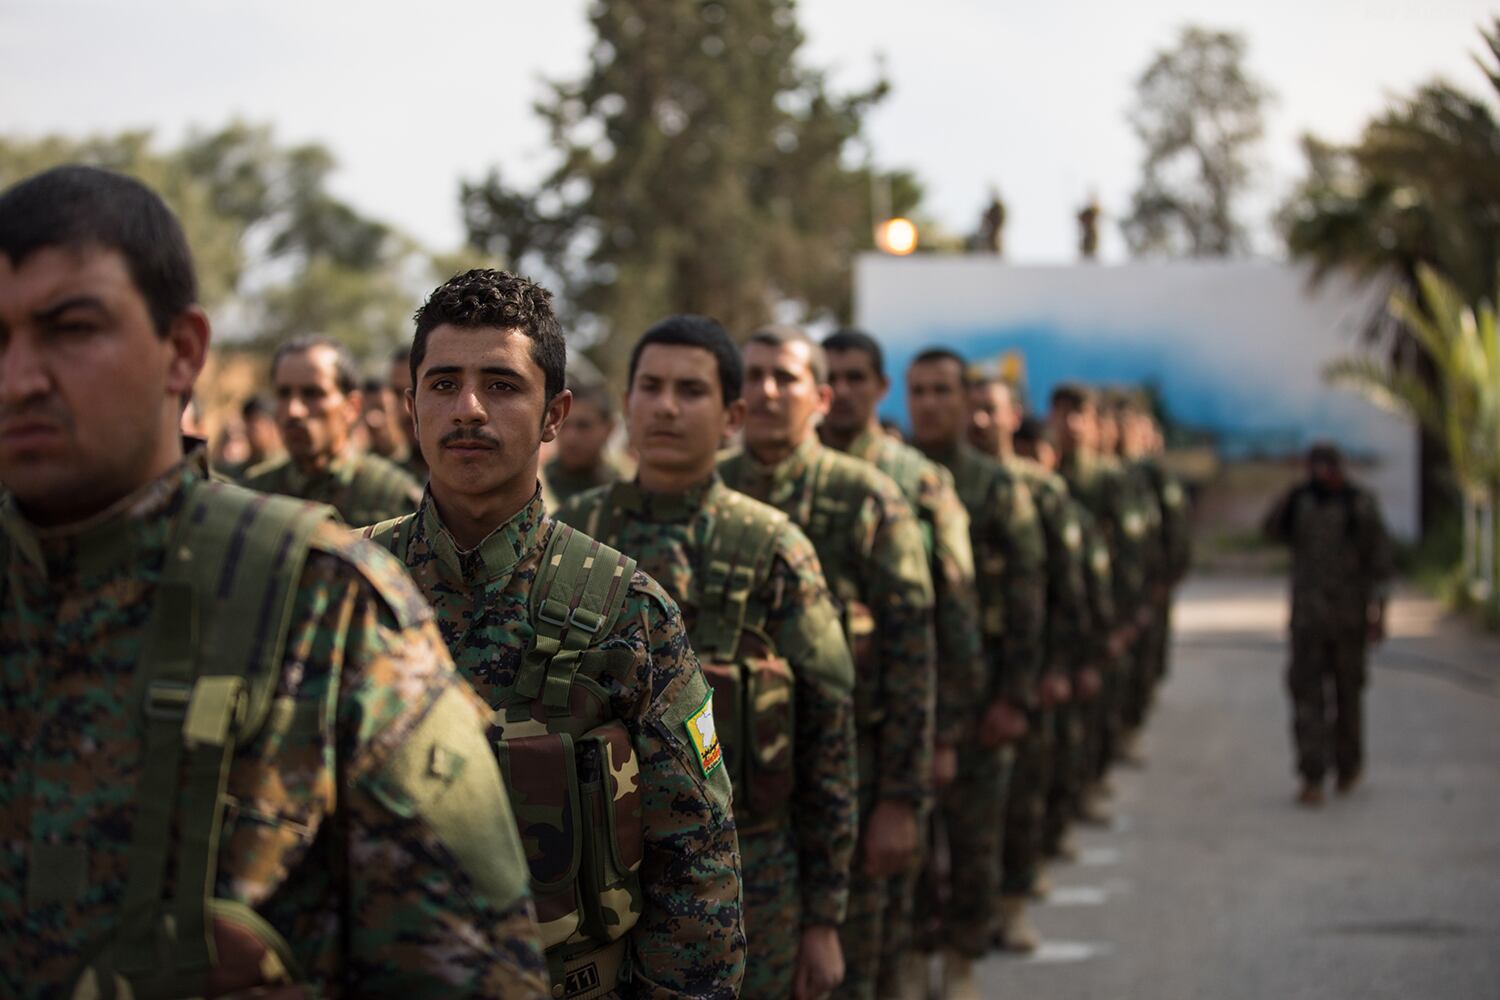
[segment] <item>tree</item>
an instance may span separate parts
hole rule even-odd
[[[914,207],[920,192],[909,174],[878,175],[853,161],[865,117],[888,90],[883,81],[854,94],[832,94],[823,75],[798,63],[801,40],[793,0],[621,0],[593,5],[589,15],[596,38],[583,79],[552,84],[538,107],[561,159],[556,168],[534,191],[507,186],[498,171],[463,186],[461,200],[471,243],[559,286],[571,325],[596,341],[595,358],[606,371],[618,371],[630,338],[668,312],[706,312],[740,333],[779,314],[788,303],[804,316],[848,316],[850,258],[873,243],[872,180],[891,187],[890,209],[898,214]]]
[[[1408,331],[1430,361],[1436,378],[1426,379],[1405,367],[1368,355],[1342,359],[1329,365],[1324,374],[1333,383],[1353,387],[1377,405],[1403,414],[1444,443],[1467,510],[1490,518],[1489,550],[1476,559],[1466,558],[1474,549],[1474,516],[1464,517],[1466,564],[1486,567],[1485,596],[1496,597],[1494,573],[1500,564],[1500,348],[1494,303],[1500,299],[1492,281],[1490,293],[1476,309],[1469,306],[1461,290],[1425,265],[1419,265],[1415,279],[1421,295],[1414,297],[1403,290],[1393,293],[1388,307],[1394,318]]]
[[[1133,195],[1131,211],[1120,223],[1129,247],[1135,255],[1226,256],[1246,249],[1246,231],[1236,212],[1238,201],[1249,187],[1252,151],[1264,132],[1263,109],[1270,92],[1245,70],[1246,42],[1239,34],[1188,27],[1182,31],[1175,48],[1158,54],[1136,83],[1136,104],[1128,119],[1145,148],[1141,183]]]
[[[331,196],[326,185],[337,161],[319,144],[282,146],[268,127],[233,122],[221,129],[192,132],[180,147],[162,151],[144,131],[79,140],[55,136],[32,141],[0,139],[0,188],[53,165],[81,161],[134,175],[159,191],[179,216],[192,247],[205,303],[214,308],[226,337],[253,346],[270,346],[296,333],[321,332],[340,338],[361,356],[382,352],[409,335],[409,316],[430,276],[438,277],[439,261],[402,234]]]

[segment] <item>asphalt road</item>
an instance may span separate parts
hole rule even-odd
[[[1368,778],[1353,794],[1314,811],[1296,808],[1284,688],[1284,590],[1279,580],[1191,580],[1179,599],[1173,668],[1148,726],[1145,769],[1116,771],[1115,828],[1081,831],[1082,860],[1050,868],[1053,895],[1031,912],[1047,943],[1031,958],[990,957],[979,968],[987,996],[1055,1000],[1297,1000],[1312,998],[1500,1000],[1500,643],[1457,630],[1428,602],[1405,598],[1393,607],[1392,639],[1375,653],[1367,702]]]

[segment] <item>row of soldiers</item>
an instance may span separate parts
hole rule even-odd
[[[922,353],[906,373],[915,450],[882,435],[874,411],[887,387],[878,343],[851,331],[820,345],[792,327],[754,331],[742,348],[706,317],[674,316],[645,331],[632,352],[625,411],[637,476],[576,494],[551,514],[538,486],[539,452],[570,419],[562,330],[544,288],[504,271],[470,270],[439,287],[417,313],[404,400],[427,481],[349,446],[362,407],[346,351],[316,337],[285,344],[272,363],[284,457],[245,472],[249,490],[224,483],[176,430],[210,340],[182,230],[154,192],[106,171],[61,167],[0,193],[0,469],[5,576],[0,615],[0,948],[7,996],[236,995],[595,997],[917,997],[926,992],[922,956],[942,948],[947,996],[977,996],[972,963],[997,943],[1025,941],[1019,910],[1074,817],[1102,818],[1105,772],[1137,732],[1162,669],[1169,592],[1185,561],[1180,491],[1146,459],[1154,434],[1143,412],[1106,419],[1085,389],[1058,389],[1050,416],[1056,471],[1046,469],[1047,436],[1020,428],[1003,382],[967,378],[964,360],[946,349]],[[1112,425],[1127,463],[1104,457]]]

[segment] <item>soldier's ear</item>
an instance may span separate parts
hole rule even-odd
[[[554,396],[545,409],[541,431],[541,441],[545,443],[555,440],[559,429],[565,421],[571,409],[573,395],[570,390],[564,389]]]
[[[723,428],[725,436],[731,436],[739,433],[742,428],[748,409],[748,405],[743,398],[732,401],[724,408],[724,424]]]
[[[191,393],[195,382],[205,363],[211,336],[210,322],[204,310],[197,306],[191,306],[180,313],[172,320],[164,339],[169,349],[167,385],[167,395],[175,401]]]
[[[826,416],[831,406],[833,395],[833,390],[829,384],[825,383],[816,386],[817,407],[816,411],[819,416]]]

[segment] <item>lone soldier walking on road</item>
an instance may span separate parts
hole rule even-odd
[[[744,422],[743,367],[738,346],[714,319],[686,315],[667,318],[647,331],[633,348],[625,406],[626,425],[639,465],[636,481],[584,491],[562,507],[557,518],[634,555],[680,604],[696,652],[714,689],[715,712],[734,789],[734,808],[742,855],[747,951],[742,1000],[813,1000],[828,993],[842,979],[843,961],[837,930],[844,918],[857,820],[852,661],[813,546],[784,513],[723,485],[714,466],[720,442]]]
[[[731,791],[706,680],[691,648],[677,604],[630,557],[546,516],[538,480],[539,449],[567,417],[572,395],[564,389],[565,345],[549,292],[524,277],[478,268],[448,280],[418,310],[411,354],[413,389],[408,401],[431,478],[417,513],[367,528],[365,533],[401,556],[432,606],[456,664],[495,712],[490,736],[504,767],[531,869],[533,889],[555,997],[577,1000],[673,996],[730,1000],[738,994],[744,963],[739,854],[730,803]]]
[[[279,346],[272,359],[271,372],[276,401],[276,419],[288,454],[270,463],[246,471],[244,483],[248,488],[331,504],[348,525],[356,527],[409,513],[420,499],[421,487],[403,468],[377,454],[357,452],[351,439],[363,402],[352,357],[345,346],[325,336],[298,337]]]
[[[0,193],[0,477],[11,491],[0,502],[0,996],[525,998],[546,996],[545,972],[518,834],[483,727],[490,712],[455,671],[425,603],[394,559],[334,525],[330,509],[210,481],[203,450],[183,454],[178,415],[204,363],[211,333],[179,222],[154,193],[128,177],[90,168],[62,166]]]
[[[1268,538],[1292,549],[1291,659],[1287,679],[1292,702],[1297,768],[1303,782],[1297,801],[1310,808],[1323,802],[1325,778],[1331,758],[1340,794],[1350,792],[1361,776],[1364,758],[1362,697],[1367,678],[1367,648],[1384,637],[1386,590],[1392,570],[1388,538],[1375,497],[1347,480],[1341,453],[1332,444],[1317,444],[1307,453],[1308,478],[1275,504],[1263,525]]]
[[[883,925],[892,879],[919,861],[918,817],[922,803],[931,795],[934,673],[933,591],[919,523],[894,482],[871,466],[827,448],[819,443],[814,422],[828,407],[827,365],[822,349],[796,327],[770,327],[752,334],[744,348],[747,412],[744,451],[726,458],[719,468],[727,484],[786,512],[814,544],[831,590],[840,602],[845,634],[854,657],[860,815],[859,842],[852,868],[848,913],[840,935],[847,975],[835,996],[868,1000],[874,996],[882,958]]]

